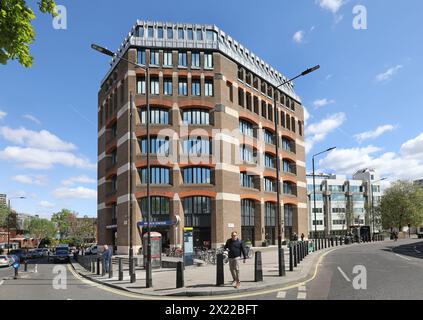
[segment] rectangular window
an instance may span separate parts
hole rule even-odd
[[[172,78],[164,78],[163,83],[164,88],[163,89],[164,95],[172,95],[173,93],[173,87]]]
[[[146,61],[146,54],[145,50],[139,50],[141,49],[137,50],[137,63],[143,65],[145,65]]]
[[[190,109],[192,110],[187,110],[183,111],[183,120],[184,124],[193,125],[209,125],[210,123],[210,116],[208,111],[206,110]]]
[[[193,31],[192,29],[187,29],[187,36],[188,40],[194,40],[194,36]]]
[[[217,33],[211,30],[207,30],[206,33],[207,41],[216,41],[217,39]]]
[[[149,26],[148,29],[148,36],[149,38],[153,38],[154,36],[154,28],[151,26]]]
[[[173,34],[173,30],[172,27],[168,27],[167,30],[167,39],[172,39],[174,38]]]
[[[138,29],[138,31],[137,36],[139,37],[144,38],[144,28],[143,26],[139,26]]]
[[[138,78],[137,81],[137,94],[145,94],[146,92],[146,85],[145,78]]]
[[[205,96],[213,96],[214,92],[213,94],[213,80],[205,80]]]
[[[191,55],[191,66],[194,68],[199,68],[200,66],[200,53],[196,52],[194,54],[194,51]]]
[[[201,85],[200,80],[193,79],[192,82],[192,90],[191,92],[192,96],[200,96],[201,94]]]
[[[204,54],[204,68],[208,69],[212,69],[213,67],[213,54],[209,53],[205,53],[207,54]]]
[[[166,66],[173,66],[172,56],[172,52],[170,51],[165,51],[163,54],[163,65]]]
[[[203,35],[201,30],[197,30],[196,33],[196,40],[198,41],[202,41],[203,39]]]
[[[150,123],[153,124],[160,124],[165,125],[169,124],[169,112],[167,109],[157,108],[154,108],[150,109]],[[146,124],[147,122],[147,114],[146,109],[142,109],[140,112],[141,124]]]
[[[179,79],[178,88],[178,94],[181,96],[186,96],[188,95],[187,84],[187,80],[185,79]]]
[[[150,61],[151,65],[153,65],[158,66],[159,64],[159,51],[157,50],[151,50],[150,55]]]
[[[183,140],[183,151],[185,155],[191,155],[198,156],[207,155],[211,155],[212,153],[211,141],[207,139],[208,140],[199,138],[197,139],[191,139]]]
[[[184,40],[184,32],[183,28],[178,28],[178,39],[180,40]]]
[[[155,78],[157,79],[151,79],[150,82],[150,91],[152,95],[159,95],[159,79]]]
[[[181,67],[187,67],[187,53],[185,52],[179,52],[178,55],[178,66]]]
[[[163,31],[163,27],[158,27],[157,32],[158,35],[156,36],[160,39],[163,39],[164,36]]]

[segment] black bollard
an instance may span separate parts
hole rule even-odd
[[[112,258],[110,255],[109,262],[109,278],[113,278],[113,267]]]
[[[289,247],[289,271],[293,271],[293,249],[291,244]]]
[[[338,246],[338,236],[337,238],[336,236],[335,241],[336,246]]]
[[[255,253],[255,257],[254,274],[254,280],[255,282],[259,282],[263,281],[263,277],[262,262],[262,256],[260,251],[259,251]]]
[[[301,262],[305,257],[305,245],[303,241],[301,243]]]
[[[216,286],[220,286],[224,285],[224,258],[223,254],[217,254],[216,259]]]
[[[97,258],[97,275],[100,275],[100,258]]]
[[[136,280],[136,270],[135,265],[136,267],[136,259],[138,259],[134,257],[133,256],[132,261],[130,261],[132,268],[132,273],[130,275],[130,283],[134,283]]]
[[[324,241],[324,247],[326,250],[327,246],[327,239],[325,236]]]
[[[309,243],[310,242],[306,241],[306,256],[310,255],[309,254]]]
[[[320,240],[320,249],[323,249],[324,247],[324,241],[322,237]]]
[[[18,268],[14,268],[14,279],[17,279],[18,277]]]
[[[301,260],[300,261],[301,252],[299,243],[297,243],[296,246],[297,246],[296,250],[297,254],[297,264],[300,264]]]
[[[184,287],[184,275],[183,270],[184,270],[183,266],[183,262],[177,262],[176,275],[176,286],[177,288],[181,288]]]
[[[24,271],[27,272],[28,266],[27,260],[25,260],[24,263]]]
[[[297,267],[297,256],[298,258],[297,253],[297,247],[294,243],[293,248],[293,253],[294,261],[293,259],[294,265],[294,267]]]
[[[118,258],[118,279],[119,281],[123,281],[123,262],[122,258]]]
[[[340,237],[340,246],[344,245],[343,244],[343,237]]]
[[[280,264],[281,265],[280,272],[279,276],[286,276],[285,259],[284,250],[282,247],[280,250],[280,255],[281,259]]]

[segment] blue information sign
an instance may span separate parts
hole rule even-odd
[[[184,228],[184,265],[187,266],[193,265],[194,250],[193,245],[193,228]]]

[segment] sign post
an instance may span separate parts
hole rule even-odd
[[[194,248],[193,247],[193,228],[191,227],[188,227],[184,228],[184,248],[183,252],[184,256],[184,265],[187,266],[193,265]]]

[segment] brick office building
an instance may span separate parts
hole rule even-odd
[[[194,227],[194,245],[199,246],[205,244],[214,247],[223,244],[233,230],[240,232],[242,238],[260,246],[266,238],[273,244],[277,238],[276,201],[275,185],[276,179],[275,162],[276,158],[273,109],[275,96],[279,127],[279,146],[282,225],[283,236],[288,237],[292,232],[308,234],[308,224],[304,136],[304,110],[290,83],[279,90],[273,89],[285,79],[280,73],[215,26],[207,25],[158,23],[137,21],[117,52],[131,61],[150,66],[151,144],[151,212],[153,221],[174,220],[176,215],[180,217],[180,226],[153,229],[163,233],[164,241],[172,246],[182,244],[182,227],[189,226]],[[145,220],[146,204],[146,85],[145,72],[118,58],[113,58],[110,68],[102,82],[98,97],[98,226],[99,244],[113,244],[119,253],[128,253],[129,181],[129,110],[131,93],[134,98],[133,161],[134,221]],[[134,222],[133,235],[136,249],[140,247],[140,237]]]

